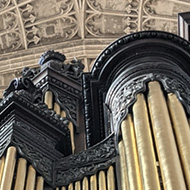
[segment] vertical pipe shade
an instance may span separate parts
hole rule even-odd
[[[43,177],[39,176],[37,179],[37,181],[36,190],[44,190],[44,181]]]
[[[81,188],[80,181],[76,181],[78,182],[75,182],[75,190],[81,190]]]
[[[59,104],[58,105],[55,101],[54,106],[54,111],[57,112],[55,113],[60,115],[61,114],[61,110]]]
[[[5,163],[5,157],[3,155],[0,160],[0,185],[1,183],[2,177]]]
[[[25,183],[26,173],[27,161],[25,160],[26,159],[20,158],[18,162],[17,172],[16,175],[16,179],[15,186],[14,190],[24,190]]]
[[[84,177],[82,183],[82,190],[89,190],[89,186],[87,177]]]
[[[107,182],[108,188],[106,189],[111,190],[115,190],[115,179],[114,170],[113,166],[110,166],[107,172]]]
[[[173,127],[177,141],[178,151],[179,149],[180,157],[182,162],[183,168],[185,175],[186,182],[189,190],[190,188],[190,130],[187,119],[186,115],[183,108],[181,104],[177,98],[175,94],[168,94],[168,102],[171,116],[173,124]]]
[[[141,190],[142,188],[142,184],[141,180],[140,171],[139,165],[137,152],[136,141],[135,136],[133,123],[130,115],[129,114],[123,122],[122,121],[121,128],[122,136],[124,144],[126,159],[127,174],[128,180],[129,189],[132,190]]]
[[[14,147],[9,147],[7,151],[7,155],[6,156],[4,169],[3,173],[2,180],[0,188],[2,190],[10,190],[12,185],[13,176],[15,167],[16,159],[16,148]]]
[[[69,122],[68,129],[69,127],[71,140],[72,150],[73,155],[74,154],[75,148],[74,135],[74,128],[72,122]]]
[[[160,164],[160,167],[162,175],[164,188],[166,190],[186,190],[184,179],[181,168],[180,162],[176,145],[170,120],[165,100],[159,84],[158,82],[150,82],[148,86],[149,86],[149,91],[148,100],[151,118],[153,130],[154,135],[156,144],[157,151]]]
[[[129,190],[128,187],[127,175],[126,160],[124,145],[123,141],[120,141],[118,145],[119,149],[120,159],[120,163],[121,179],[121,184],[122,190]]]
[[[36,172],[34,168],[30,165],[28,171],[28,173],[26,185],[26,190],[34,190],[35,186],[35,184]]]
[[[97,190],[97,179],[96,174],[90,177],[90,190]]]
[[[50,109],[54,108],[53,107],[53,93],[51,91],[47,91],[45,94],[44,102],[48,107]]]
[[[134,121],[135,131],[137,143],[137,149],[138,151],[140,168],[143,179],[143,185],[144,189],[149,190],[155,189],[159,190],[160,189],[160,185],[157,171],[155,154],[152,140],[152,136],[149,123],[147,108],[143,93],[137,95],[137,100],[134,105],[133,108]]]
[[[106,190],[106,182],[105,175],[104,171],[100,171],[99,174],[98,178],[99,176],[99,190]]]

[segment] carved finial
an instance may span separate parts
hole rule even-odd
[[[4,92],[3,94],[3,98],[6,98],[11,92],[15,92],[31,102],[36,103],[41,101],[42,99],[42,93],[41,89],[37,88],[32,81],[28,78],[14,78],[10,83],[8,87]]]
[[[53,50],[50,50],[41,55],[39,62],[40,67],[40,71],[42,71],[47,68],[49,68],[53,69],[58,72],[69,77],[70,78],[77,80],[77,81],[81,81],[81,75],[83,71],[84,67],[84,66],[81,61],[74,57],[74,59],[69,62],[71,63],[64,63],[64,62],[66,59],[65,55],[62,54]]]
[[[47,61],[52,60],[57,60],[61,62],[64,62],[66,59],[65,55],[58,52],[55,52],[54,50],[50,50],[46,52],[41,55],[39,61],[39,65],[41,65],[41,66],[47,62]]]
[[[39,68],[34,68],[24,67],[22,70],[21,75],[22,73],[22,77],[26,78],[30,78],[30,79],[34,78],[35,75],[39,72]]]
[[[75,59],[71,60],[70,64],[64,64],[63,67],[62,73],[64,73],[71,77],[72,78],[76,79],[80,79],[82,73],[84,68],[84,64],[82,64],[82,62],[75,57],[73,58]]]

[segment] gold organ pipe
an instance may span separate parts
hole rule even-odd
[[[59,105],[59,103],[58,105],[55,101],[54,106],[54,111],[57,112],[55,113],[60,115],[61,113],[61,109]]]
[[[1,183],[2,177],[5,163],[5,157],[3,155],[0,160],[0,185]]]
[[[126,159],[124,145],[123,141],[120,141],[118,145],[119,149],[120,158],[120,162],[121,178],[121,184],[122,190],[129,190],[128,187],[127,172],[126,163]]]
[[[168,94],[168,102],[172,120],[173,122],[173,127],[177,141],[178,148],[180,155],[181,160],[182,162],[183,168],[185,175],[186,182],[189,190],[190,188],[190,130],[186,115],[184,110],[183,107],[180,102],[177,98],[175,94]]]
[[[98,179],[99,183],[99,190],[106,190],[106,185],[105,172],[104,171],[100,171],[99,174],[98,178],[100,179]]]
[[[36,190],[44,190],[44,180],[42,176],[38,176],[37,179],[37,181]]]
[[[139,156],[139,160],[140,168],[143,180],[143,185],[144,189],[149,190],[155,189],[159,190],[160,189],[160,185],[157,171],[155,154],[154,151],[154,147],[153,145],[151,132],[149,122],[147,108],[143,93],[137,95],[137,100],[134,105],[133,108],[134,124],[136,137],[138,154]],[[137,183],[141,183],[140,179]]]
[[[74,128],[72,122],[69,122],[68,129],[69,127],[71,139],[72,152],[74,155],[75,148],[74,135]]]
[[[96,173],[94,176],[93,174],[90,178],[90,190],[97,190],[97,180]]]
[[[53,108],[53,93],[50,91],[46,91],[44,101],[46,105],[47,103],[48,108],[51,109]]]
[[[9,147],[7,151],[5,162],[5,164],[3,173],[2,180],[0,188],[0,190],[10,190],[12,185],[12,183],[14,172],[16,160],[16,148],[14,147]]]
[[[142,189],[142,185],[140,173],[140,169],[139,167],[137,150],[136,143],[135,135],[133,121],[132,123],[131,115],[128,115],[124,121],[122,122],[121,127],[122,136],[124,144],[126,160],[127,173],[129,189],[132,190],[140,190]],[[135,113],[137,114],[136,111]],[[140,128],[139,131],[141,130]]]
[[[81,190],[81,188],[80,181],[76,181],[78,182],[75,182],[75,190]]]
[[[66,188],[64,186],[60,189],[62,190],[66,190]]]
[[[34,190],[35,186],[36,172],[34,168],[30,165],[28,169],[28,173],[26,186],[26,190]]]
[[[107,172],[107,180],[108,190],[115,190],[115,181],[114,170],[113,166],[110,166]]]
[[[73,184],[71,182],[68,187],[68,190],[73,190]]]
[[[66,112],[65,111],[61,111],[61,117],[66,117]]]
[[[82,183],[82,190],[89,190],[89,186],[87,177],[84,177]]]
[[[149,88],[149,92],[148,99],[149,107],[151,118],[156,145],[162,176],[164,188],[166,190],[186,190],[186,188],[182,171],[179,158],[177,149],[170,120],[168,110],[166,104],[165,99],[161,90],[160,87],[159,83],[154,81],[148,84]]]
[[[24,190],[25,183],[26,173],[27,165],[27,161],[23,158],[19,158],[17,170],[16,177],[15,187],[14,190]]]

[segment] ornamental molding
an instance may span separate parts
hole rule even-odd
[[[135,41],[138,41],[140,44],[140,40],[146,40],[147,38],[147,43],[150,39],[150,42],[157,39],[161,41],[160,42],[162,41],[162,43],[167,42],[169,42],[174,46],[182,49],[188,53],[190,50],[190,46],[189,42],[182,38],[174,34],[165,32],[163,31],[144,31],[140,32],[127,35],[117,40],[108,46],[100,55],[96,60],[91,72],[94,77],[97,77],[104,66],[105,62],[109,60],[112,56],[117,55],[117,52],[123,49],[127,46],[129,46],[132,42],[134,45]]]
[[[136,94],[145,92],[147,89],[147,83],[151,81],[159,81],[162,85],[164,89],[167,93],[174,93],[184,106],[185,107],[187,112],[190,114],[190,89],[187,83],[177,78],[172,77],[164,74],[154,73],[150,73],[148,74],[144,74],[136,77],[123,83],[123,85],[119,88],[114,89],[115,93],[111,89],[109,93],[108,91],[106,102],[107,107],[109,115],[108,117],[111,118],[111,131],[115,132],[116,136],[116,140],[117,142],[117,137],[119,133],[119,129],[121,123],[128,113],[129,107],[136,102]],[[110,93],[114,93],[112,97]]]
[[[55,169],[56,169],[56,182],[59,186],[62,184],[67,185],[71,182],[73,182],[83,178],[85,176],[91,175],[95,173],[99,170],[108,168],[109,166],[115,162],[116,151],[115,147],[114,134],[111,134],[108,138],[96,145],[88,149],[77,154],[66,157],[57,161]]]

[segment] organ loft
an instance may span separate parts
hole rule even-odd
[[[21,76],[12,80],[4,91],[0,104],[0,190],[142,190],[190,190],[190,73],[190,52],[189,33],[190,13],[180,13],[179,18],[179,30],[178,35],[168,32],[152,30],[132,33],[119,38],[104,49],[95,61],[90,72],[84,72],[85,67],[82,61],[76,57],[68,62],[65,55],[53,50],[47,51],[41,55],[37,66],[32,68],[27,67],[23,68]]]

